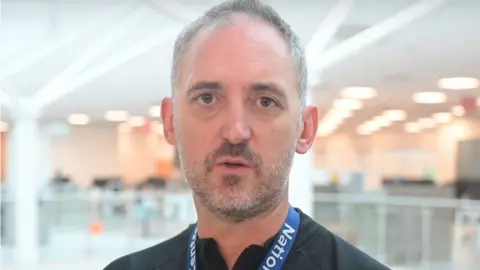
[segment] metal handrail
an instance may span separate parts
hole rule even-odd
[[[350,194],[340,193],[336,194],[328,193],[316,193],[314,197],[314,202],[322,202],[358,204],[371,204],[391,206],[417,207],[438,208],[458,208],[467,210],[469,209],[480,210],[480,200],[460,199],[436,198],[408,197],[410,196],[397,196],[377,194],[376,195],[358,194]]]
[[[382,194],[374,194],[362,193],[358,194],[336,193],[315,193],[314,198],[314,202],[334,203],[363,204],[370,204],[390,206],[418,207],[437,208],[452,208],[480,210],[480,200],[439,198],[432,198],[405,196],[401,196]],[[82,201],[100,201],[113,202],[126,201],[141,197],[146,197],[158,199],[162,199],[169,195],[188,195],[192,194],[188,191],[180,193],[173,193],[162,191],[151,194],[145,194],[126,191],[128,192],[119,192],[115,193],[111,192],[94,193],[88,192],[81,192],[62,194],[52,194],[48,196],[40,196],[41,202],[57,202],[77,200]],[[14,199],[8,196],[3,196],[2,201],[11,203]]]

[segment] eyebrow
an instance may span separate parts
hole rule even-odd
[[[200,81],[196,83],[191,87],[189,88],[187,92],[189,93],[194,92],[198,90],[218,90],[222,88],[221,84],[219,82],[207,81]]]
[[[285,92],[279,87],[276,84],[272,83],[255,83],[250,86],[250,89],[254,91],[255,92],[270,92],[282,98],[285,98]]]
[[[286,98],[285,93],[280,87],[273,83],[252,83],[248,88],[254,92],[270,92],[282,98]],[[220,90],[223,88],[221,83],[212,81],[199,81],[189,88],[187,92],[189,93],[198,91],[199,90]]]

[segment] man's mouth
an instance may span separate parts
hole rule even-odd
[[[229,162],[224,162],[223,165],[229,167],[229,168],[233,168],[248,167],[247,165],[241,163]]]
[[[250,163],[243,159],[239,158],[221,158],[216,164],[221,166],[225,166],[225,167],[234,169],[237,168],[249,168],[251,167]]]

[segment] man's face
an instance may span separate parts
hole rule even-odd
[[[166,135],[168,140],[178,146],[183,171],[192,188],[196,198],[211,211],[224,219],[237,222],[251,218],[271,208],[286,193],[288,176],[295,151],[302,153],[310,148],[311,142],[305,147],[302,135],[305,125],[302,121],[301,100],[298,93],[297,73],[288,46],[279,33],[268,24],[240,17],[232,24],[228,24],[199,35],[193,40],[182,59],[179,69],[174,97],[176,102],[173,110],[170,99],[165,99],[162,108]]]

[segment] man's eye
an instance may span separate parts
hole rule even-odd
[[[206,105],[210,104],[214,102],[214,96],[211,94],[202,94],[198,96],[195,99],[201,103],[205,105]]]
[[[278,106],[278,103],[274,100],[272,98],[266,97],[262,97],[257,100],[257,104],[259,107],[268,108],[272,107],[273,106]]]

